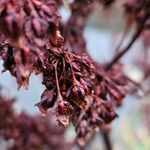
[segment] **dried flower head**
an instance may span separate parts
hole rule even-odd
[[[53,107],[53,111],[56,116],[58,116],[58,120],[63,124],[65,125],[69,123],[69,121],[74,113],[74,109],[77,107],[78,108],[83,109],[86,107],[86,103],[85,98],[87,95],[91,94],[92,90],[92,82],[94,75],[94,67],[92,63],[87,56],[83,55],[84,56],[79,56],[71,53],[67,51],[67,50],[63,48],[59,48],[59,49],[54,48],[53,50],[49,49],[48,49],[46,54],[44,55],[46,56],[45,63],[46,68],[43,71],[43,83],[46,87],[46,90],[44,92],[41,97],[41,101],[37,105],[43,113],[46,113],[48,109]],[[59,117],[60,114],[63,117]],[[63,118],[63,120],[60,119]]]
[[[60,128],[50,121],[45,118],[43,118],[39,116],[30,116],[27,114],[23,112],[18,114],[19,113],[16,113],[13,107],[13,104],[14,100],[7,100],[0,95],[0,136],[6,141],[10,140],[13,142],[12,143],[9,148],[11,150],[18,150],[23,149],[21,150],[32,149],[36,149],[40,150],[52,148],[55,149],[60,149],[64,150],[66,149],[70,149],[70,144],[66,142],[63,133],[64,135],[64,130]]]

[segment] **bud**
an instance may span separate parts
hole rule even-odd
[[[81,85],[80,84],[78,85],[73,85],[67,92],[67,100],[69,101],[73,101],[73,103],[77,106],[82,109],[85,109],[86,108],[85,93],[85,92]]]

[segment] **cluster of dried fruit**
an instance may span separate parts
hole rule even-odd
[[[16,77],[19,87],[23,86],[27,88],[30,74],[34,71],[35,64],[40,63],[44,68],[44,61],[43,52],[46,48],[45,47],[50,45],[59,46],[63,43],[63,39],[59,33],[58,27],[60,20],[60,16],[57,11],[57,7],[56,3],[52,0],[48,1],[44,0],[43,1],[37,0],[10,0],[6,1],[0,1],[0,30],[2,35],[1,46],[1,55],[5,63],[4,67],[11,72],[12,75]]]
[[[80,145],[84,145],[92,135],[95,131],[95,129],[99,129],[105,125],[107,125],[113,120],[117,117],[115,110],[116,107],[120,106],[121,103],[123,98],[125,97],[128,92],[129,94],[129,89],[131,89],[132,85],[131,83],[124,74],[123,72],[123,68],[121,64],[116,64],[107,72],[105,72],[105,76],[102,72],[105,70],[103,69],[104,65],[100,65],[97,69],[97,73],[95,79],[95,84],[93,93],[87,98],[91,101],[89,101],[89,105],[86,110],[78,113],[77,116],[78,121],[75,120],[75,124],[77,132],[77,141]]]
[[[59,150],[59,149],[63,150],[68,149],[70,149],[70,144],[65,141],[64,134],[64,130],[59,128],[59,127],[54,124],[49,120],[46,119],[39,116],[32,116],[32,117],[24,113],[21,113],[17,114],[12,106],[14,102],[14,100],[7,100],[0,96],[0,137],[2,137],[6,142],[11,140],[12,141],[8,148],[10,150],[18,150],[22,149],[23,150],[32,149],[36,149],[41,150],[45,149],[45,150],[50,148]],[[5,147],[1,147],[2,149]]]
[[[68,30],[65,30],[65,46],[70,49],[74,50],[75,53],[77,53],[81,54],[86,52],[86,42],[83,34],[87,19],[88,19],[88,17],[91,13],[94,7],[94,3],[90,3],[90,5],[88,1],[74,1],[74,2],[70,4],[71,14],[71,15],[66,24],[65,27]]]
[[[61,48],[52,48],[54,49],[49,49],[46,54],[47,58],[45,62],[46,69],[43,70],[43,83],[46,87],[46,89],[43,93],[41,97],[41,102],[37,104],[37,105],[43,113],[46,113],[48,109],[53,107],[53,113],[57,115],[59,122],[63,124],[64,125],[68,125],[69,121],[74,115],[75,109],[84,109],[86,106],[86,97],[91,94],[92,90],[92,81],[94,77],[94,67],[92,63],[86,55],[80,56],[74,54],[67,51],[67,49]]]

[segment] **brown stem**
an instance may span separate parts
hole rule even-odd
[[[62,95],[60,93],[60,89],[59,84],[57,71],[57,66],[58,62],[56,62],[54,66],[55,70],[55,75],[56,81],[57,93],[58,95]]]
[[[104,130],[101,131],[104,142],[105,146],[105,150],[112,150],[113,149],[112,146],[111,139],[110,141],[109,131],[102,131]]]
[[[73,70],[71,62],[69,58],[67,56],[67,58],[69,62],[70,68],[72,75],[72,79],[73,85],[76,85],[78,81],[77,80],[75,76],[75,74]]]
[[[137,29],[131,40],[127,46],[119,53],[118,53],[108,65],[106,65],[105,70],[108,71],[117,61],[118,63],[118,60],[128,52],[133,44],[141,34],[144,28],[145,23],[146,21],[149,17],[149,15],[144,15],[146,16],[142,19],[144,20],[139,23],[141,24],[138,24]]]

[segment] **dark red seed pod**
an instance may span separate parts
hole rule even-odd
[[[70,115],[71,114],[73,109],[69,103],[64,101],[60,101],[58,104],[58,110],[61,115]]]

